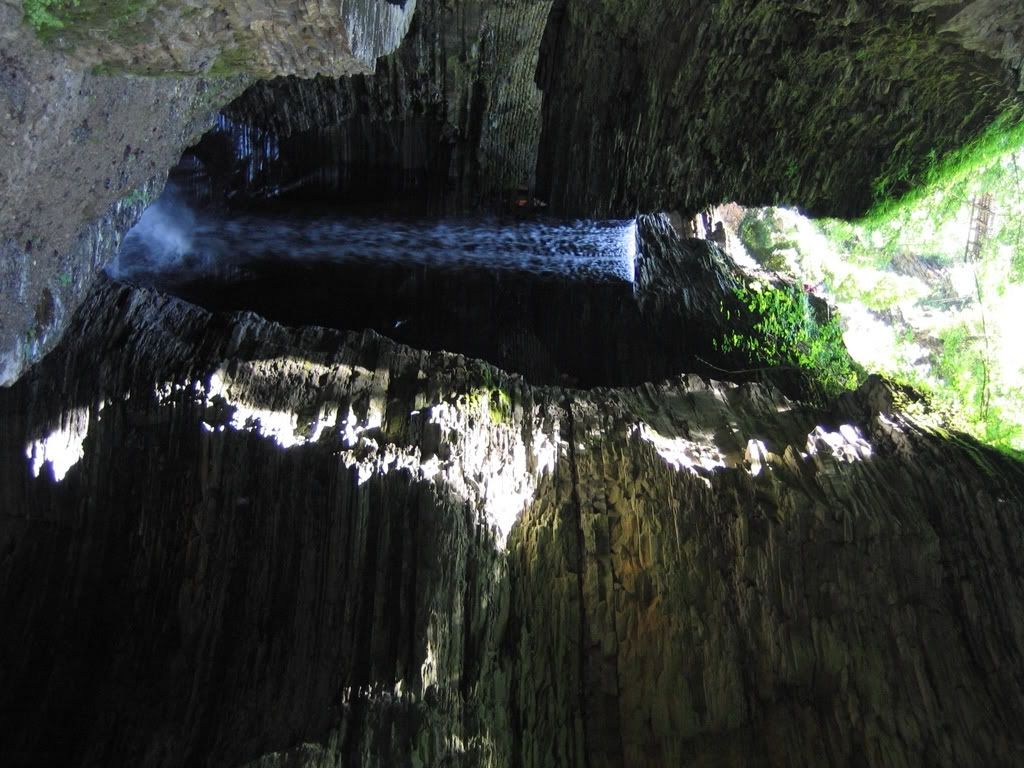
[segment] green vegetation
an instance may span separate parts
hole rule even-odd
[[[812,222],[787,209],[749,210],[737,230],[742,243],[759,266],[795,282],[815,285],[839,311],[846,347],[859,364],[924,393],[929,411],[940,414],[942,424],[1010,453],[1024,449],[1024,352],[1019,330],[1024,324],[1024,123],[1009,111],[973,144],[938,161],[934,156],[923,176],[929,183],[897,201],[883,202],[865,219],[854,222],[829,220]]]
[[[236,45],[235,47],[222,51],[210,67],[207,74],[212,77],[227,77],[251,71],[255,57],[253,51],[245,45]]]
[[[481,380],[481,385],[465,396],[467,405],[470,409],[488,413],[492,422],[497,425],[507,422],[511,417],[513,409],[511,396],[494,376],[489,365],[479,363],[478,374]]]
[[[510,419],[512,412],[512,402],[509,393],[499,387],[489,388],[482,387],[466,395],[467,408],[489,414],[492,423],[496,425],[503,424]]]
[[[735,288],[735,296],[743,310],[751,314],[752,332],[748,334],[733,331],[717,342],[716,347],[724,353],[740,351],[755,363],[770,368],[788,368],[798,370],[811,385],[812,391],[822,399],[832,397],[857,386],[859,377],[854,363],[843,343],[842,331],[836,317],[832,316],[823,321],[819,320],[807,294],[797,286],[781,288],[767,287],[755,283]],[[731,321],[734,310],[722,306],[726,319]]]
[[[783,236],[772,209],[751,209],[744,216],[739,225],[739,237],[750,254],[765,268],[777,272],[787,270],[787,251],[798,246],[796,242]]]
[[[98,35],[124,45],[130,45],[144,42],[148,39],[150,30],[146,22],[146,12],[157,4],[154,0],[24,0],[23,11],[25,20],[43,40],[51,40],[60,35],[72,45],[85,35]]]
[[[1006,408],[1000,401],[1008,396],[1020,402],[1024,394],[1022,386],[1000,387],[992,382],[992,364],[979,337],[980,329],[974,329],[965,323],[944,330],[940,335],[942,346],[936,362],[936,372],[944,387],[938,388],[925,385],[926,389],[949,409],[956,413],[951,422],[959,428],[973,434],[986,443],[1000,447],[1011,447],[1020,442],[1024,429],[1019,421],[1007,417]]]
[[[45,34],[51,31],[63,29],[65,25],[59,15],[68,7],[75,7],[79,4],[79,0],[24,0],[23,10],[25,21],[31,25],[38,33]]]
[[[861,224],[868,226],[883,226],[893,219],[917,208],[936,196],[947,198],[968,185],[979,170],[990,168],[1008,155],[1024,149],[1024,113],[1018,104],[1009,107],[989,125],[987,129],[973,141],[962,147],[939,157],[934,149],[928,153],[926,163],[920,171],[913,173],[907,160],[876,178],[873,184],[875,203]],[[901,195],[896,192],[909,187],[909,191]]]

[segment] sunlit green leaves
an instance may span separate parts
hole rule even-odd
[[[755,283],[735,288],[736,299],[752,316],[752,333],[729,332],[716,344],[722,352],[742,352],[754,363],[767,367],[792,368],[800,371],[823,397],[830,397],[857,386],[858,377],[854,364],[844,346],[841,328],[835,315],[822,322],[817,319],[808,295],[798,287],[777,288]]]
[[[947,423],[1001,448],[1024,448],[1024,345],[1019,341],[1024,319],[1024,127],[1007,121],[1002,136],[993,133],[952,160],[938,161],[929,176],[934,183],[858,222],[822,221],[811,223],[796,212],[782,209],[750,210],[739,229],[742,242],[763,268],[788,276],[796,282],[819,285],[842,312],[847,348],[864,365],[927,392]],[[976,238],[973,202],[984,197],[995,213],[976,251],[968,252],[968,240]]]

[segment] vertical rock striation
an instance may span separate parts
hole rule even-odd
[[[224,111],[235,122],[268,132],[282,141],[283,151],[267,162],[292,175],[282,183],[323,184],[333,193],[351,196],[353,201],[386,200],[399,193],[426,202],[431,209],[445,211],[472,210],[504,200],[520,186],[532,187],[540,132],[541,94],[534,81],[539,45],[552,0],[460,0],[454,3],[437,0],[421,0],[408,35],[399,49],[378,62],[376,74],[339,79],[321,77],[313,80],[286,78],[257,83]],[[315,174],[323,169],[338,175],[327,180]]]
[[[545,33],[537,78],[545,96],[538,188],[559,212],[616,215],[641,210],[697,211],[709,204],[731,199],[748,205],[794,203],[818,215],[853,217],[863,214],[877,196],[897,196],[921,181],[930,159],[960,148],[1008,108],[1020,109],[1019,79],[1021,27],[1018,11],[1005,12],[998,2],[955,3],[890,0],[870,5],[846,1],[833,5],[755,0],[714,3],[663,3],[656,0],[564,0],[556,5]]]
[[[100,281],[75,318],[64,345],[0,397],[0,606],[6,625],[0,636],[0,759],[4,764],[333,766],[352,765],[634,766],[665,765],[1009,766],[1021,762],[1024,582],[1016,565],[1024,555],[1024,467],[968,439],[931,431],[898,411],[889,388],[874,380],[824,409],[810,409],[763,385],[717,383],[688,374],[629,388],[540,388],[469,357],[404,348],[376,334],[284,328],[247,313],[216,315],[159,294]]]

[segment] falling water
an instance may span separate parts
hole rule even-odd
[[[168,289],[176,283],[211,277],[227,280],[254,264],[297,262],[309,267],[317,264],[420,265],[437,269],[481,269],[529,273],[565,280],[633,282],[637,232],[633,221],[568,221],[483,218],[472,219],[412,220],[373,218],[346,218],[335,215],[290,215],[224,214],[194,210],[171,189],[149,208],[127,238],[107,273],[116,279]]]

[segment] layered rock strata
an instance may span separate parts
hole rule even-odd
[[[184,302],[102,281],[76,316],[65,344],[11,389],[0,392],[0,606],[6,625],[0,636],[0,756],[4,765],[360,765],[629,766],[666,765],[1011,766],[1024,759],[1022,698],[1024,509],[1024,467],[968,439],[935,433],[900,413],[889,389],[875,380],[823,410],[809,409],[769,388],[678,376],[628,389],[539,387],[468,357],[406,348],[375,334],[281,327],[251,314],[211,314]]]

